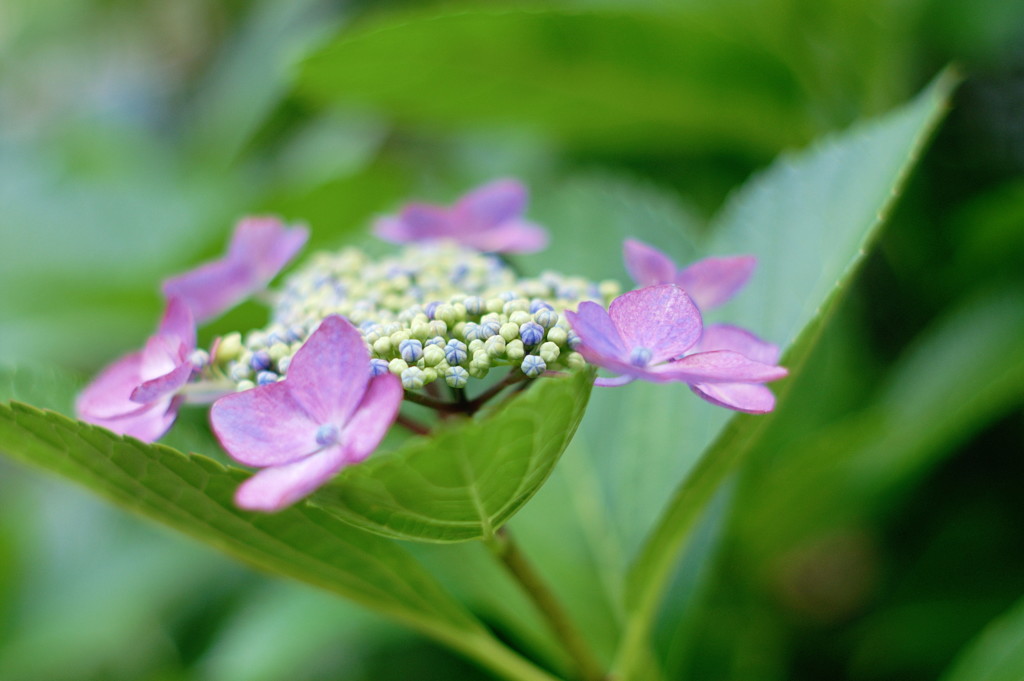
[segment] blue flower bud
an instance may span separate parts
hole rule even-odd
[[[528,355],[523,358],[521,365],[522,372],[527,376],[532,378],[540,375],[547,369],[546,364],[541,357],[534,355]]]
[[[479,325],[472,322],[467,322],[462,333],[467,341],[482,340],[485,338],[483,328]]]
[[[469,378],[469,372],[464,368],[460,366],[452,366],[447,369],[444,376],[447,384],[453,388],[463,388],[467,385]]]
[[[433,301],[435,302],[428,303],[424,309],[425,313],[430,320],[434,320],[434,314],[437,308],[441,303],[438,301]]]
[[[570,330],[567,335],[567,343],[570,349],[576,350],[581,343],[581,338],[577,335],[575,331]]]
[[[542,309],[553,310],[552,306],[546,302],[540,299],[533,299],[530,303],[529,312],[534,315]]]
[[[371,376],[379,376],[389,372],[389,363],[387,360],[379,358],[372,358],[370,361],[370,368]]]
[[[530,346],[538,343],[544,338],[544,329],[538,323],[530,321],[524,324],[520,328],[520,337],[525,345]]]
[[[423,347],[421,341],[414,339],[405,339],[399,345],[399,353],[406,362],[411,364],[416,362],[423,357]]]
[[[483,298],[476,296],[468,296],[463,300],[463,304],[465,307],[468,314],[475,315],[483,314],[486,308],[486,303]]]
[[[445,343],[445,339],[440,336],[434,336],[433,338],[429,338],[423,345],[424,348],[428,347],[432,345],[439,345],[443,348]]]
[[[451,365],[456,365],[465,361],[468,357],[468,353],[466,344],[456,339],[451,339],[445,347],[445,360]]]
[[[264,371],[270,368],[272,364],[272,360],[269,353],[265,350],[259,350],[253,354],[250,364],[251,368],[255,371]]]
[[[324,424],[318,428],[315,438],[316,442],[323,447],[334,445],[339,441],[340,435],[340,430],[336,424]]]
[[[481,322],[479,326],[480,330],[480,338],[484,340],[499,334],[501,325],[497,320],[489,319]]]
[[[261,371],[257,374],[256,381],[257,385],[263,386],[277,382],[278,378],[277,374],[271,371]]]

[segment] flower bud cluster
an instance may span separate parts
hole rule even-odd
[[[575,349],[579,341],[563,313],[587,299],[605,304],[620,292],[617,282],[597,283],[548,271],[535,278],[520,278],[500,258],[452,245],[412,245],[396,256],[377,260],[352,247],[336,254],[318,253],[308,266],[290,277],[276,299],[272,323],[264,329],[223,337],[211,359],[241,390],[278,381],[286,375],[291,358],[325,317],[337,313],[349,319],[360,331],[371,352],[370,373],[391,372],[400,378],[406,390],[417,390],[440,379],[453,388],[464,388],[471,379],[482,379],[495,367],[516,367],[531,379],[548,371],[577,370],[585,362]]]

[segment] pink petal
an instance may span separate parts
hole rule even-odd
[[[565,314],[571,326],[582,341],[579,350],[589,362],[603,366],[602,359],[620,359],[628,358],[629,352],[615,325],[603,307],[590,301],[581,302],[576,313],[568,309]]]
[[[718,350],[730,350],[739,353],[752,360],[766,364],[775,364],[779,358],[779,348],[775,345],[762,340],[752,333],[742,328],[724,324],[704,326],[703,336],[693,349],[694,352],[704,352]]]
[[[158,327],[158,335],[175,338],[186,346],[187,352],[194,350],[196,346],[196,325],[191,311],[186,303],[178,298],[169,298],[164,315]]]
[[[535,252],[543,249],[547,246],[549,239],[547,230],[535,224],[522,220],[515,220],[506,222],[497,227],[463,235],[460,241],[481,251],[495,253],[526,253]]]
[[[91,422],[121,435],[130,436],[145,442],[154,442],[167,432],[176,418],[182,399],[169,397],[146,406],[139,412],[114,419],[96,419]]]
[[[775,380],[785,377],[789,373],[785,368],[754,361],[736,352],[721,350],[691,354],[675,361],[653,367],[651,371],[689,383],[728,382],[743,382],[758,383]]]
[[[104,368],[101,372],[79,395],[76,401],[76,412],[81,420],[95,423],[99,420],[106,420],[136,414],[144,410],[145,406],[132,401],[130,397],[132,393],[141,383],[140,370],[142,363],[142,352],[135,352],[121,358]]]
[[[485,230],[520,217],[525,209],[528,198],[527,190],[520,182],[510,179],[499,179],[476,188],[459,199],[454,208],[454,217],[461,233],[470,233],[476,230]]]
[[[288,228],[282,220],[272,217],[245,217],[237,225],[228,250],[228,260],[245,265],[252,269],[257,287],[261,287],[267,283],[289,262],[295,257],[308,240],[309,232],[307,228],[300,226]]]
[[[374,451],[397,416],[404,395],[404,391],[400,380],[392,374],[387,373],[371,379],[363,398],[342,432],[341,441],[347,452],[347,462],[352,463],[362,461]]]
[[[168,298],[178,297],[188,306],[197,322],[215,317],[264,287],[300,250],[308,238],[308,230],[303,227],[286,228],[283,222],[275,218],[258,217],[244,219],[239,222],[232,237],[227,256],[200,266],[186,273],[170,278],[164,282],[163,291]]]
[[[612,302],[609,309],[609,315],[620,333],[629,351],[644,347],[652,353],[649,364],[657,364],[683,354],[697,342],[701,335],[702,323],[700,312],[685,292],[673,283],[647,287],[621,295]]]
[[[642,287],[674,282],[676,274],[676,266],[668,256],[659,250],[642,242],[628,238],[623,245],[623,250],[625,265],[630,275],[638,286]]]
[[[252,288],[252,270],[243,263],[225,260],[218,260],[200,266],[188,272],[165,280],[162,289],[165,296],[179,298],[185,302],[191,310],[197,322],[206,321],[229,309],[246,297]]]
[[[271,467],[260,471],[241,485],[235,495],[235,503],[242,509],[270,512],[276,511],[286,507],[305,497],[335,475],[349,462],[346,450],[341,444],[324,448],[306,457],[288,464]]]
[[[756,258],[752,256],[733,256],[735,257],[709,258],[698,261],[678,273],[675,282],[684,289],[701,309],[710,309],[724,303],[733,297],[748,281],[756,265]]]
[[[193,366],[186,361],[176,367],[170,372],[160,377],[143,382],[131,394],[131,401],[138,403],[150,403],[163,396],[172,394],[187,383],[193,372]]]
[[[763,385],[751,383],[699,383],[690,386],[693,392],[705,400],[715,405],[739,411],[751,413],[766,413],[772,411],[775,405],[775,398],[771,391]]]
[[[292,396],[287,380],[225,396],[213,403],[210,412],[210,420],[213,431],[224,448],[234,459],[251,466],[274,466],[302,459],[321,447],[316,441],[316,434],[321,422],[312,418]]]
[[[446,208],[422,203],[413,203],[405,206],[401,212],[400,219],[406,236],[400,241],[419,241],[443,238],[457,238],[449,212]]]
[[[295,401],[319,424],[334,423],[339,425],[347,422],[364,395],[370,377],[369,366],[369,351],[361,335],[350,322],[337,315],[332,315],[323,320],[317,329],[294,356],[289,367],[286,382]]]

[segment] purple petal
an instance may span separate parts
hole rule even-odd
[[[567,319],[581,341],[579,350],[588,361],[601,366],[604,359],[613,359],[624,360],[628,358],[629,351],[626,347],[619,332],[606,311],[599,304],[589,301],[581,302],[576,312],[569,310],[565,312]]]
[[[289,228],[278,218],[264,216],[243,218],[237,225],[228,250],[228,260],[248,266],[253,272],[253,286],[258,289],[265,285],[289,262],[296,256],[308,240],[310,230],[301,226]]]
[[[771,391],[763,385],[750,383],[698,383],[690,386],[692,391],[703,399],[715,405],[739,411],[758,414],[773,411],[775,404],[775,398]]]
[[[718,350],[730,350],[743,355],[752,360],[766,364],[775,364],[779,358],[779,348],[775,345],[762,340],[752,333],[742,328],[724,324],[704,326],[703,334],[700,340],[693,348],[693,352],[704,352]]]
[[[506,222],[497,227],[463,235],[459,240],[464,244],[485,252],[498,253],[526,253],[535,252],[543,249],[547,246],[549,239],[547,230],[535,224],[522,220],[515,220]]]
[[[625,265],[630,275],[638,286],[642,287],[673,282],[676,276],[676,266],[668,256],[659,250],[642,242],[628,238],[623,245],[623,250]]]
[[[215,317],[264,287],[302,247],[308,238],[308,231],[305,227],[286,228],[283,223],[275,218],[245,218],[239,222],[232,237],[227,256],[200,266],[186,273],[170,278],[164,282],[163,291],[168,298],[180,297],[198,322]]]
[[[345,427],[341,439],[346,452],[347,462],[355,463],[363,460],[376,449],[397,415],[404,395],[404,391],[400,380],[392,374],[388,373],[370,379],[365,395]]]
[[[653,372],[689,383],[728,382],[743,382],[758,383],[775,380],[785,377],[789,373],[785,368],[754,361],[736,352],[721,350],[691,354],[675,361],[652,368]]]
[[[733,256],[735,257],[709,258],[698,261],[678,273],[675,282],[684,289],[701,309],[710,309],[724,303],[733,297],[748,281],[756,265],[756,258],[752,256]]]
[[[493,228],[503,223],[520,217],[525,209],[528,198],[527,190],[520,182],[510,179],[500,179],[481,186],[467,193],[456,202],[453,211],[455,221],[460,227],[459,232],[466,233]]]
[[[423,203],[411,203],[403,207],[398,218],[384,218],[378,222],[378,228],[377,235],[388,240],[401,243],[456,237],[448,210],[442,207]]]
[[[639,348],[645,348],[651,352],[650,364],[657,364],[686,353],[699,339],[702,331],[702,319],[699,311],[686,293],[674,283],[647,287],[623,294],[612,302],[608,313],[621,335],[629,351]]]
[[[316,441],[316,433],[322,422],[312,418],[292,396],[287,380],[225,396],[213,403],[210,412],[210,420],[213,431],[224,448],[234,459],[251,466],[274,466],[302,459],[321,447]]]
[[[210,319],[232,307],[250,293],[252,278],[252,270],[242,263],[223,260],[218,260],[200,266],[186,273],[165,280],[162,289],[165,296],[179,298],[185,302],[198,322]]]
[[[193,372],[193,366],[187,361],[180,364],[167,374],[144,382],[133,390],[130,398],[133,402],[145,404],[156,400],[163,396],[172,394],[187,383]]]
[[[141,411],[114,419],[92,419],[92,423],[122,435],[130,436],[145,442],[154,442],[167,432],[176,418],[177,412],[182,402],[181,398],[168,398],[144,406]]]
[[[323,320],[317,329],[294,356],[289,367],[286,382],[294,398],[312,418],[321,424],[330,423],[345,424],[365,394],[369,377],[369,352],[361,335],[350,322],[339,316],[333,315]]]
[[[121,358],[104,368],[101,372],[79,395],[76,401],[76,412],[81,420],[95,423],[99,420],[106,420],[136,414],[144,410],[145,406],[131,401],[130,396],[141,383],[140,370],[142,363],[142,352],[135,352]]]
[[[305,497],[332,477],[349,463],[344,446],[336,445],[324,448],[311,455],[288,464],[271,467],[260,471],[240,486],[235,495],[235,504],[243,509],[270,512],[276,511],[286,507]]]
[[[158,335],[175,338],[187,347],[187,352],[194,350],[196,345],[196,325],[191,311],[186,303],[178,298],[169,298],[164,315],[158,327]]]

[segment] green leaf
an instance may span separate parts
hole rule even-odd
[[[688,150],[739,146],[769,153],[808,140],[812,129],[796,78],[777,58],[748,39],[725,35],[697,12],[627,12],[610,8],[586,10],[534,8],[471,10],[439,16],[435,10],[386,15],[341,33],[335,40],[307,60],[297,82],[300,91],[318,100],[375,107],[403,122],[450,126],[481,125],[524,126],[550,134],[568,145],[608,149]]]
[[[12,457],[64,475],[123,506],[168,524],[263,570],[287,576],[330,590],[434,635],[449,637],[478,630],[475,620],[445,593],[413,558],[395,543],[353,528],[304,503],[275,514],[256,514],[238,510],[231,501],[235,490],[245,474],[198,455],[186,455],[161,445],[149,445],[58,415],[15,402],[0,406],[0,449]]]
[[[768,339],[788,348],[784,363],[794,371],[799,368],[837,296],[846,286],[943,110],[954,79],[944,75],[911,104],[876,121],[859,126],[804,153],[783,158],[739,192],[719,219],[715,253],[752,253],[759,258],[759,268],[747,289],[725,309],[728,318],[738,319]],[[631,568],[626,591],[627,625],[616,668],[626,679],[641,662],[647,633],[675,562],[709,500],[747,452],[753,450],[770,417],[736,415],[677,490]]]
[[[1024,599],[1015,605],[1010,611],[987,626],[977,638],[962,651],[955,662],[941,678],[941,681],[1017,681],[1024,676]]]
[[[483,418],[460,423],[432,434],[429,438],[416,438],[394,452],[381,454],[343,472],[335,482],[321,489],[314,497],[315,504],[351,524],[385,536],[416,541],[454,542],[488,538],[536,493],[550,473],[573,436],[585,410],[594,374],[583,370],[568,378],[544,378]]]

